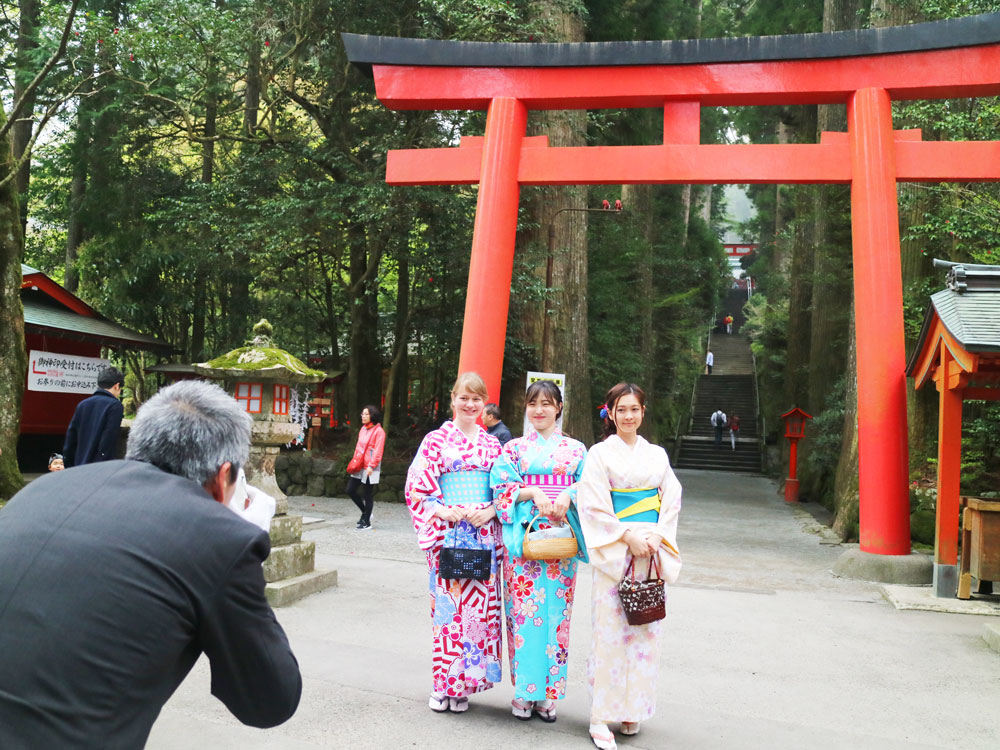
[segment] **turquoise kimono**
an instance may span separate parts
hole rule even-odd
[[[504,598],[512,681],[516,698],[528,701],[564,698],[566,686],[570,621],[578,562],[588,560],[575,500],[575,483],[580,479],[587,448],[582,443],[567,437],[557,430],[546,440],[535,433],[508,442],[492,468],[490,481],[507,554],[504,563]],[[522,547],[528,524],[539,511],[534,502],[518,500],[521,489],[527,486],[540,486],[546,495],[554,499],[560,491],[567,491],[573,500],[566,518],[580,544],[577,556],[562,560],[524,560]],[[534,528],[543,529],[551,526],[547,518],[539,514]]]

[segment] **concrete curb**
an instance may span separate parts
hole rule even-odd
[[[833,575],[839,577],[871,582],[910,585],[925,585],[931,583],[933,574],[933,563],[930,556],[918,553],[912,553],[908,555],[878,555],[864,552],[859,549],[849,549],[840,556],[832,568]]]
[[[1000,626],[990,624],[986,624],[984,627],[983,637],[987,644],[995,651],[1000,652]]]

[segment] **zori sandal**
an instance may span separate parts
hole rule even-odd
[[[449,706],[452,713],[461,713],[467,711],[469,707],[469,702],[468,697],[462,696],[460,697],[453,697],[449,698]]]
[[[595,746],[600,750],[617,750],[617,746],[613,735],[606,724],[591,724],[589,728],[590,735]]]
[[[428,702],[429,708],[433,711],[439,713],[447,712],[449,707],[448,698],[442,693],[432,692]]]
[[[530,719],[532,714],[532,703],[518,698],[514,698],[511,703],[513,716],[523,721],[526,721]]]
[[[640,722],[634,722],[625,721],[621,722],[620,731],[622,735],[633,736],[638,734],[640,729]]]
[[[556,701],[549,699],[539,701],[535,701],[533,705],[533,710],[539,717],[543,721],[547,723],[552,723],[556,721]]]

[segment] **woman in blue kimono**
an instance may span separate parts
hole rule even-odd
[[[555,701],[565,697],[570,623],[578,561],[588,561],[575,502],[575,483],[579,480],[587,450],[582,443],[563,435],[556,424],[562,412],[562,395],[556,383],[546,380],[533,383],[526,392],[526,416],[531,426],[526,435],[508,442],[492,467],[491,480],[497,514],[502,526],[503,541],[507,552],[504,564],[504,596],[512,681],[516,690],[511,709],[514,716],[525,721],[536,712],[544,722],[556,721]],[[579,543],[577,556],[560,560],[527,560],[522,556],[524,537],[533,518],[533,529],[540,530],[568,523]]]

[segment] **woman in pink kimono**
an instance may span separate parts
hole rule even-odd
[[[665,451],[636,434],[644,416],[645,395],[637,385],[622,382],[610,390],[602,411],[605,421],[605,439],[590,450],[578,486],[578,503],[593,576],[592,607],[592,650],[588,665],[588,678],[592,691],[590,733],[595,745],[602,750],[614,750],[616,743],[608,723],[619,722],[622,735],[638,734],[641,722],[651,718],[654,712],[663,620],[636,627],[628,624],[616,589],[632,559],[636,578],[645,579],[651,556],[655,558],[661,578],[672,584],[680,573],[681,561],[676,542],[676,530],[681,501],[681,487],[672,470]]]
[[[501,679],[501,569],[503,545],[490,486],[490,471],[501,450],[500,443],[477,424],[488,396],[482,379],[476,373],[462,373],[451,390],[453,419],[425,437],[408,471],[405,493],[419,545],[427,554],[433,642],[431,709],[437,712],[465,712],[468,707],[468,695],[488,689]],[[440,552],[446,546],[491,550],[490,574],[486,580],[442,578],[439,572]]]

